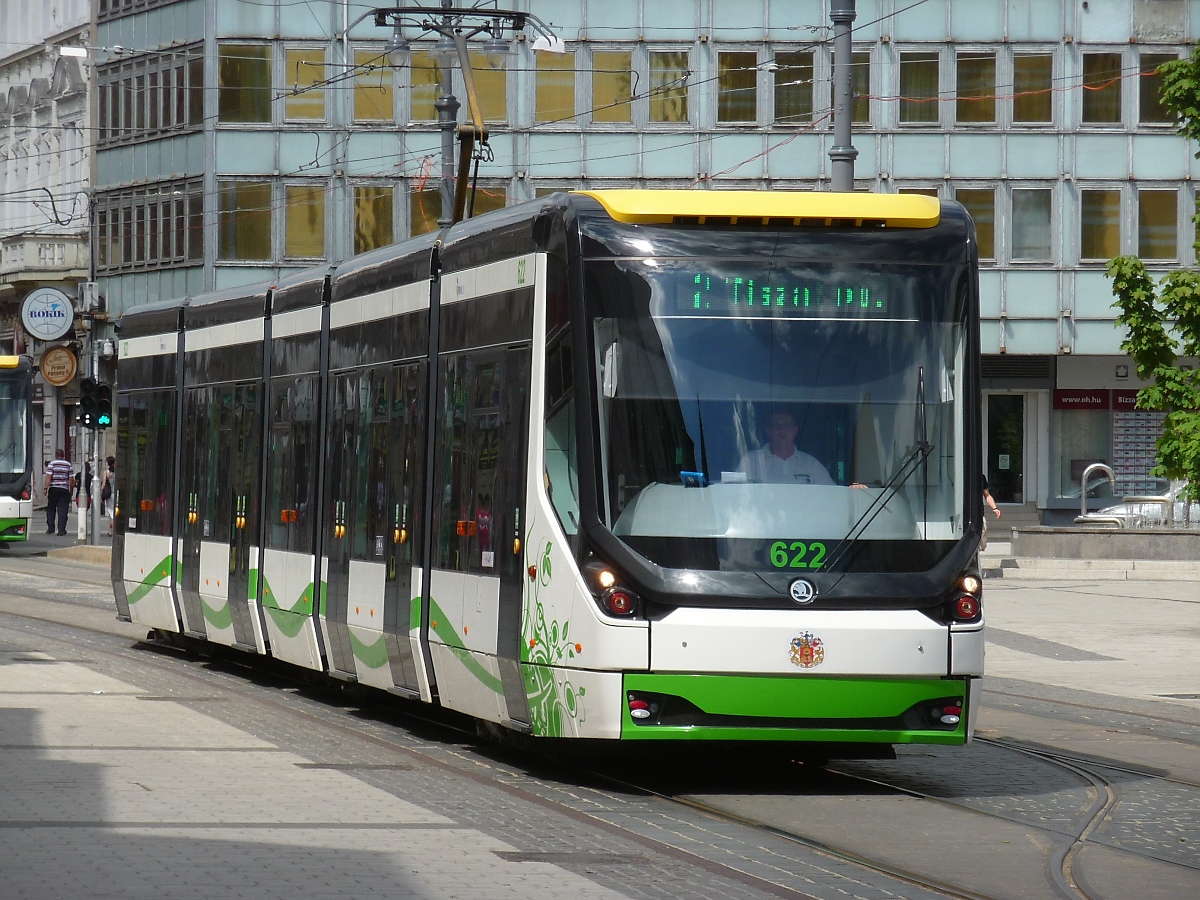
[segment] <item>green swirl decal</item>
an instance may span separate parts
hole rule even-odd
[[[127,600],[130,605],[135,604],[151,593],[154,588],[160,585],[170,577],[172,559],[169,553],[160,563],[153,567],[151,571],[139,584],[135,590],[127,593]]]

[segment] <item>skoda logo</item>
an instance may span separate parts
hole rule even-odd
[[[792,581],[789,587],[789,592],[792,599],[799,604],[806,604],[811,602],[815,597],[817,592],[815,586],[809,581],[803,578]]]

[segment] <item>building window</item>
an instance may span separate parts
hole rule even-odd
[[[1144,259],[1177,259],[1177,211],[1178,193],[1174,190],[1141,190],[1138,194],[1138,255]]]
[[[957,189],[955,197],[966,208],[975,225],[979,259],[990,260],[995,258],[995,238],[994,234],[995,218],[995,189]]]
[[[272,191],[270,182],[228,181],[218,183],[219,203],[219,259],[224,260],[266,260],[272,258]]]
[[[203,260],[203,202],[202,181],[169,182],[97,194],[95,215],[98,273],[105,274],[182,266]]]
[[[325,251],[325,184],[305,184],[301,185],[286,185],[285,190],[285,256],[293,258],[323,258]]]
[[[966,123],[995,123],[996,67],[996,54],[966,52],[957,55],[957,84],[956,121]]]
[[[814,58],[811,51],[777,52],[775,56],[774,89],[774,120],[776,124],[791,125],[811,122],[813,113]]]
[[[324,49],[312,48],[288,48],[286,52],[285,79],[285,118],[289,120],[325,120],[325,83],[327,79]]]
[[[466,212],[472,217],[504,208],[506,204],[506,190],[504,184],[480,184],[473,194],[468,191]]]
[[[535,53],[536,63],[535,92],[535,121],[542,123],[555,123],[575,120],[575,55],[573,51],[561,54],[547,53]]]
[[[409,193],[410,209],[410,237],[438,230],[438,222],[442,209],[442,204],[440,188],[412,189]]]
[[[718,52],[717,99],[717,122],[722,123],[755,123],[757,119],[757,53],[753,51]]]
[[[357,254],[392,244],[394,240],[393,229],[393,189],[389,186],[355,186],[354,191],[354,253]]]
[[[1023,54],[1014,56],[1013,121],[1020,124],[1037,124],[1050,123],[1052,119],[1053,100],[1052,85],[1053,58],[1051,54]]]
[[[271,119],[271,49],[269,45],[245,44],[224,44],[218,47],[218,121],[230,123],[269,123]]]
[[[98,105],[98,146],[111,146],[157,136],[167,132],[200,127],[203,122],[203,90],[204,74],[203,47],[198,45],[166,52],[145,54],[118,64],[100,66],[97,71]]]
[[[436,121],[438,116],[435,103],[440,91],[440,72],[431,51],[413,51],[410,57],[410,99],[411,107],[410,120],[418,122]]]
[[[1122,57],[1120,53],[1085,53],[1083,59],[1082,122],[1090,124],[1119,124],[1121,120],[1122,74]]]
[[[1048,189],[1015,189],[1012,193],[1012,259],[1045,261],[1051,259],[1051,211],[1052,191]]]
[[[354,120],[361,122],[390,122],[394,120],[394,98],[393,71],[380,51],[367,49],[355,50],[354,107]]]
[[[1168,109],[1162,105],[1160,98],[1163,82],[1161,75],[1157,74],[1157,68],[1178,58],[1175,54],[1155,54],[1143,53],[1140,58],[1139,99],[1139,124],[1174,124],[1174,118]]]
[[[871,68],[869,52],[854,52],[851,57],[852,101],[852,124],[870,124],[870,105],[871,85],[870,72]],[[831,53],[831,64],[836,64],[836,56]]]
[[[901,123],[937,123],[939,119],[939,54],[935,52],[901,52],[900,57],[900,108],[899,115]]]
[[[507,69],[503,67],[498,69],[491,68],[486,54],[482,52],[470,52],[469,57],[473,72],[481,113],[485,122],[503,122],[507,120]]]
[[[686,51],[651,51],[649,55],[649,121],[653,123],[686,123],[688,119],[688,55]]]
[[[592,55],[592,93],[591,114],[593,123],[631,123],[632,71],[631,54],[626,51],[595,51]]]
[[[1080,257],[1085,260],[1108,260],[1120,255],[1120,190],[1082,190],[1081,195],[1081,224]]]

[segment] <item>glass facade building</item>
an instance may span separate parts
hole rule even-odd
[[[1097,459],[1120,465],[1118,492],[1149,490],[1144,457],[1125,444],[1151,441],[1156,422],[1119,404],[1139,385],[1121,349],[1104,262],[1113,255],[1139,252],[1158,271],[1193,263],[1193,153],[1157,101],[1158,65],[1189,54],[1200,29],[1200,1],[1095,0],[1086,6],[1065,0],[858,0],[852,57],[857,190],[927,193],[963,202],[976,222],[980,241],[986,449],[983,465],[1001,501],[1052,522],[1077,512],[1080,466]],[[404,65],[392,65],[382,51],[392,29],[376,27],[365,3],[212,0],[98,0],[95,67],[97,278],[115,314],[135,304],[280,277],[321,260],[336,260],[437,227],[442,160],[435,102],[439,92],[431,36],[408,32],[414,51]],[[832,46],[828,0],[514,0],[509,6],[539,15],[566,44],[566,54],[533,52],[531,32],[497,69],[479,48],[471,59],[494,158],[480,167],[476,213],[570,187],[827,190],[830,176]],[[1104,395],[1090,406],[1071,399],[1081,392]],[[455,72],[456,94],[465,105],[461,76]]]

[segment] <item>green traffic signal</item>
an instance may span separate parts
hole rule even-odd
[[[101,383],[97,385],[97,415],[95,421],[95,426],[101,430],[112,426],[112,389],[110,385]]]

